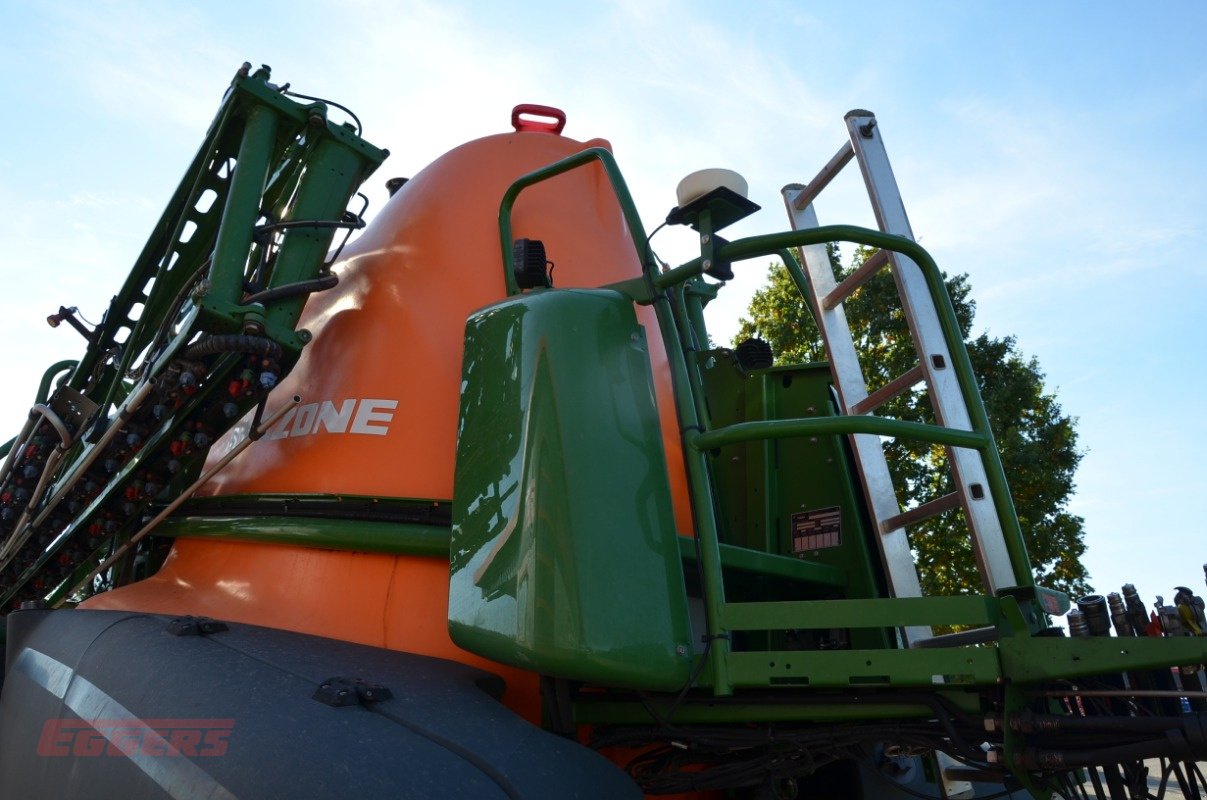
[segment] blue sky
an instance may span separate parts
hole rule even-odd
[[[44,366],[79,353],[74,334],[42,321],[61,303],[77,306],[94,321],[115,292],[197,146],[232,72],[244,61],[272,64],[275,78],[351,106],[365,123],[366,137],[394,153],[370,184],[379,207],[384,177],[413,174],[442,152],[468,139],[505,130],[513,104],[537,101],[566,109],[569,137],[610,139],[650,229],[667,213],[679,178],[701,167],[724,166],[743,172],[764,211],[730,229],[735,236],[785,228],[778,192],[783,183],[808,180],[843,142],[842,113],[854,107],[877,113],[916,234],[948,272],[968,272],[978,306],[977,328],[1017,337],[1021,351],[1038,359],[1066,412],[1078,418],[1084,457],[1072,510],[1086,518],[1091,579],[1102,592],[1133,580],[1147,601],[1181,583],[1202,590],[1203,516],[1196,502],[1207,477],[1197,423],[1206,391],[1203,320],[1207,313],[1207,141],[1206,5],[1185,1],[1145,7],[1130,3],[804,2],[723,3],[670,0],[584,4],[572,11],[557,3],[301,2],[282,3],[0,2],[0,100],[10,111],[0,135],[0,235],[7,244],[0,309],[8,391],[0,402],[0,423],[16,433]],[[846,176],[817,205],[823,222],[872,223],[852,175]],[[766,269],[752,262],[724,292],[710,323],[723,340]],[[654,241],[664,258],[687,258],[691,243],[672,230]]]

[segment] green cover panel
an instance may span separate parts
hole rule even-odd
[[[453,503],[449,619],[451,636],[461,647],[492,659],[560,677],[628,687],[678,690],[688,679],[691,649],[685,591],[645,336],[628,299],[610,290],[547,290],[520,296],[476,312],[467,322]]]

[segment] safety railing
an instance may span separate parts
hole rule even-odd
[[[730,695],[735,684],[730,666],[749,661],[748,654],[731,654],[729,632],[739,618],[743,627],[786,628],[798,623],[792,604],[766,603],[738,612],[742,605],[725,603],[719,536],[708,451],[741,442],[822,435],[871,434],[976,450],[985,461],[989,489],[998,511],[1008,553],[1019,586],[1033,586],[1031,569],[1000,459],[955,312],[941,274],[931,255],[913,240],[861,227],[840,225],[750,237],[728,242],[714,236],[702,235],[702,256],[659,273],[629,191],[609,151],[591,148],[518,178],[507,191],[500,205],[499,226],[507,293],[519,293],[513,272],[511,212],[520,193],[528,187],[598,160],[617,196],[643,270],[642,279],[612,285],[643,305],[654,305],[666,348],[684,444],[684,456],[696,526],[695,537],[702,574],[706,649],[702,658],[711,662],[711,684],[716,695]],[[808,277],[789,248],[834,242],[849,242],[903,254],[918,263],[937,308],[941,329],[953,360],[952,366],[971,418],[971,431],[869,416],[788,419],[740,423],[712,430],[698,367],[687,355],[699,349],[703,291],[689,291],[714,264],[726,264],[766,256],[780,256],[803,298],[808,296]],[[887,627],[908,626],[928,617],[894,601],[883,607],[882,622]],[[936,597],[925,608],[946,618],[943,602],[958,599]],[[752,674],[749,666],[739,668],[738,685],[749,684]],[[926,659],[920,651],[913,651],[900,657]]]
[[[500,203],[499,226],[505,279],[508,296],[520,293],[514,275],[514,262],[512,250],[512,210],[521,192],[533,185],[596,162],[602,167],[614,191],[630,233],[639,262],[646,273],[652,273],[654,265],[645,231],[630,193],[612,154],[601,146],[585,149],[571,156],[522,176],[511,184]]]

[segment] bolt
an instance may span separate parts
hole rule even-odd
[[[700,241],[702,245],[708,244],[710,240],[709,234],[701,234]]]
[[[299,329],[297,333],[299,340],[304,344],[309,343],[313,338],[313,334],[309,330],[305,329]]]
[[[676,654],[680,656],[686,655],[687,651],[687,647],[681,644],[676,646]]]
[[[706,258],[703,262],[703,269],[706,271],[712,268],[712,261]]]

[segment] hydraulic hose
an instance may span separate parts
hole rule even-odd
[[[282,348],[276,341],[263,337],[235,334],[211,335],[188,347],[183,355],[187,360],[225,353],[246,353],[259,355],[271,358],[281,358]]]
[[[263,305],[268,303],[330,289],[335,287],[339,281],[338,276],[332,272],[328,274],[311,280],[297,282],[269,289],[251,295],[241,300],[241,305],[249,305],[255,303]]]

